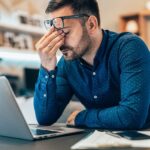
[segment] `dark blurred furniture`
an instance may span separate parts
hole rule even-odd
[[[24,88],[21,90],[20,95],[23,95],[27,97],[32,97],[34,92],[35,86],[36,81],[37,81],[39,69],[36,69],[24,68]]]

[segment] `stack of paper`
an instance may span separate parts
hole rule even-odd
[[[130,144],[128,143],[129,142],[121,138],[116,137],[109,135],[104,132],[101,132],[96,130],[96,131],[92,133],[92,134],[78,142],[78,143],[72,146],[71,149],[85,149],[90,148],[88,149],[92,148],[107,147],[130,147]]]
[[[121,137],[117,137],[116,135],[116,137],[111,135],[106,132],[102,132],[95,130],[97,131],[95,131],[87,137],[83,139],[71,147],[71,149],[92,149],[99,148],[122,147],[137,147],[150,148],[150,139],[142,140],[129,140]],[[143,133],[149,135],[150,135],[150,131],[142,131],[139,133]]]

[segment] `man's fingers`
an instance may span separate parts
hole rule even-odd
[[[64,39],[61,39],[58,43],[57,41],[57,45],[56,43],[55,45],[52,49],[48,54],[48,55],[52,57],[52,56],[56,55],[57,52],[60,46],[64,43]]]
[[[64,41],[64,34],[61,34],[61,35],[52,40],[50,44],[48,45],[46,49],[42,50],[45,52],[48,52],[53,51],[54,48],[58,48],[56,49],[60,48],[57,46],[61,40],[62,42],[60,44]],[[56,46],[55,47],[55,45],[56,45]]]
[[[74,112],[72,112],[68,118],[67,121],[69,124],[74,118]]]
[[[46,46],[50,46],[51,47],[52,46],[53,48],[53,43],[51,43],[53,40],[58,41],[56,40],[61,38],[63,33],[61,32],[63,31],[54,31],[53,33],[46,38],[43,42],[38,45],[38,49],[39,51],[43,50]],[[54,42],[54,44],[55,44],[55,43]]]
[[[50,34],[52,34],[53,31],[54,33],[54,27],[51,27],[53,28],[49,28],[51,29],[40,39],[38,43],[42,43],[44,39],[45,40]]]
[[[47,45],[48,47],[49,42],[50,44],[52,40],[56,38],[56,37],[60,35],[60,31],[58,32],[59,31],[55,31],[44,40],[43,41],[43,42],[39,44],[37,49],[40,51],[43,50]]]
[[[72,120],[72,116],[70,115],[67,120],[67,123],[70,123]]]
[[[39,54],[43,55],[47,55],[47,57],[51,58],[56,55],[57,52],[59,48],[64,42],[64,38],[60,39],[53,47],[47,47],[41,51],[39,51]]]
[[[71,113],[67,120],[68,123],[72,122],[75,118],[77,111],[75,111]]]
[[[47,41],[47,37],[48,39],[51,34],[55,34],[58,32],[56,31],[55,30],[53,26],[41,39],[37,42],[35,46],[38,51],[39,49],[43,48],[42,45],[42,44],[46,39]],[[55,32],[56,33],[54,33],[54,32]],[[43,44],[43,46],[44,46],[44,45]]]
[[[43,41],[44,40],[54,31],[54,27],[53,27],[43,36],[42,37],[36,44],[35,46],[38,51],[39,44],[40,45]]]
[[[63,38],[64,38],[65,34],[66,33],[61,33],[61,34],[52,40],[48,45],[48,47],[51,47],[51,45],[54,45]]]

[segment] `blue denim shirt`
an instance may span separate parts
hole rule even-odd
[[[115,33],[107,30],[103,30],[103,38],[94,60],[94,65],[91,66],[85,62],[82,58],[69,61],[67,61],[62,57],[55,70],[49,72],[41,67],[35,89],[34,102],[35,113],[39,124],[46,125],[53,124],[58,119],[69,102],[73,94],[77,96],[80,101],[85,107],[86,109],[80,112],[75,119],[75,126],[84,126],[93,128],[114,129],[137,129],[145,127],[150,121],[150,108],[149,110],[150,102],[150,52],[142,40],[138,37],[130,33]]]

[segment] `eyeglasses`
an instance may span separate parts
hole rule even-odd
[[[80,15],[75,15],[67,16],[57,17],[50,20],[45,20],[44,23],[46,29],[48,30],[49,29],[53,26],[55,27],[53,28],[60,29],[64,28],[64,19],[78,19],[82,17],[90,17],[86,14],[78,14]]]

